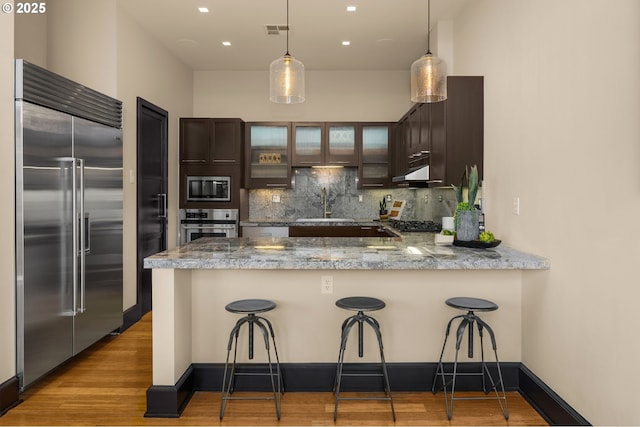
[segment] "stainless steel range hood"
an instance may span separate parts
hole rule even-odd
[[[412,169],[408,171],[403,175],[393,177],[391,182],[417,182],[426,183],[429,179],[429,165],[425,166],[422,166],[418,168]]]

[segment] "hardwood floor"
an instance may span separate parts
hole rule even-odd
[[[333,395],[329,393],[285,393],[282,402],[282,416],[280,422],[276,420],[273,401],[230,401],[222,423],[218,416],[220,394],[216,392],[196,392],[180,419],[143,418],[146,407],[146,390],[151,384],[151,325],[152,317],[150,313],[118,337],[107,337],[23,393],[23,402],[0,419],[0,426],[41,425],[232,425],[295,425],[300,426],[333,425]],[[503,417],[496,401],[456,401],[453,419],[450,423],[446,418],[442,393],[434,396],[430,393],[397,393],[393,395],[397,418],[396,425],[547,425],[541,416],[516,392],[508,393],[510,416],[508,423]],[[364,402],[342,401],[336,425],[362,426],[367,425],[394,425],[387,402],[372,401]]]

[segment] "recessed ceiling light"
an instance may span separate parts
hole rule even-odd
[[[350,41],[342,41],[342,45],[344,46],[348,46],[350,45]]]
[[[207,7],[200,7],[198,8],[199,12],[204,13],[208,13],[209,11]]]
[[[355,12],[357,8],[355,7],[357,6],[347,6],[346,10],[349,12]]]
[[[222,44],[224,46],[231,46],[231,42],[229,41],[223,41]]]

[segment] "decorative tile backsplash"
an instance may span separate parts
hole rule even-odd
[[[455,194],[451,188],[363,189],[357,189],[357,168],[322,169],[318,168],[299,168],[293,170],[293,189],[271,189],[249,190],[249,218],[254,219],[282,219],[323,218],[322,188],[326,189],[327,208],[333,218],[351,218],[359,220],[370,220],[379,218],[379,202],[390,193],[392,201],[387,203],[387,209],[391,207],[393,200],[407,200],[401,219],[420,220],[432,220],[441,224],[441,216],[452,216],[456,205]]]

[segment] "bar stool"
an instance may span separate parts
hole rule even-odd
[[[241,313],[246,315],[238,320],[231,331],[229,338],[223,380],[220,413],[220,418],[222,421],[228,400],[274,400],[277,419],[280,420],[281,408],[281,396],[284,390],[273,328],[269,320],[256,314],[273,310],[277,305],[272,301],[261,299],[246,299],[232,302],[226,305],[225,309],[232,313]],[[244,323],[248,325],[248,357],[251,361],[254,356],[254,325],[258,326],[263,335],[268,361],[268,373],[242,372],[236,372],[237,342],[240,330]],[[273,397],[231,397],[236,376],[266,376],[270,377],[271,386]],[[272,364],[269,337],[270,334],[275,356],[275,373]],[[234,343],[234,353],[229,375],[227,375],[231,350]]]
[[[453,413],[453,400],[478,400],[493,399],[498,400],[501,411],[507,421],[509,417],[506,396],[497,351],[495,336],[490,326],[475,314],[476,311],[486,312],[498,310],[498,305],[493,302],[484,299],[465,297],[454,297],[446,300],[446,304],[454,309],[467,310],[467,313],[451,318],[447,324],[445,337],[437,369],[432,385],[432,391],[435,395],[439,389],[444,390],[445,404],[448,419],[451,420]],[[468,357],[473,358],[473,338],[474,323],[477,323],[480,340],[481,358],[481,372],[462,373],[457,371],[458,365],[458,354],[465,330],[468,326]],[[486,396],[491,390],[495,392],[496,397],[454,397],[456,381],[456,376],[482,376],[482,387]],[[456,332],[456,345],[455,358],[452,372],[445,372],[442,360],[452,323],[455,319],[461,319]],[[485,329],[489,334],[494,352],[498,377],[498,381],[495,383],[484,359],[483,333]],[[436,390],[437,378],[441,379],[441,388]],[[448,397],[447,388],[451,384],[450,393]],[[445,377],[451,377],[451,381],[447,382]],[[490,384],[487,388],[486,378],[488,378]]]
[[[383,345],[379,322],[374,318],[365,314],[364,311],[374,311],[379,310],[385,307],[385,303],[380,299],[368,297],[357,296],[343,298],[336,301],[336,306],[349,310],[357,311],[358,313],[344,320],[341,329],[341,341],[338,360],[336,376],[334,384],[335,401],[334,416],[334,423],[337,418],[338,406],[339,400],[386,400],[390,402],[391,410],[394,423],[396,419],[393,402],[390,388],[388,374],[383,349]],[[351,329],[357,322],[358,326],[358,356],[363,358],[363,327],[364,323],[370,325],[376,334],[379,346],[381,361],[382,373],[344,373],[343,368],[344,356],[348,337]],[[370,397],[350,398],[340,397],[341,378],[347,376],[382,376],[384,381],[385,397]]]

